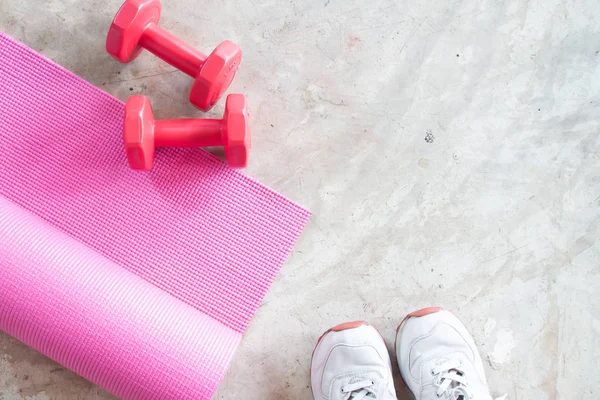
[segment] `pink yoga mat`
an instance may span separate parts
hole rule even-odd
[[[255,181],[227,167],[212,155],[197,149],[159,150],[153,172],[142,173],[129,170],[122,144],[122,124],[124,104],[0,32],[0,240],[0,329],[24,342],[123,399],[208,399],[214,393],[248,324],[307,221],[309,212]]]

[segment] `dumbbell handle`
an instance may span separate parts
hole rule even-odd
[[[153,23],[146,27],[140,40],[140,45],[149,51],[174,67],[195,78],[207,58],[206,56],[178,38]]]
[[[223,145],[222,131],[223,121],[219,119],[180,119],[176,120],[159,120],[155,121],[154,130],[154,142],[156,147],[196,147],[219,146]]]

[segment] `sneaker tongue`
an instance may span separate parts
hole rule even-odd
[[[439,366],[446,363],[450,361],[450,359],[446,357],[439,357],[437,358],[436,358],[433,364],[435,366]]]
[[[358,376],[357,376],[349,380],[348,383],[354,383],[366,380],[366,379],[371,380],[375,377],[371,372],[369,372],[362,375]],[[376,399],[375,395],[371,393],[369,393],[363,398],[366,399]],[[352,396],[351,399],[353,398]]]
[[[428,354],[416,353],[412,355],[414,362],[411,368],[411,372],[413,376],[418,377],[421,372],[421,368],[422,364],[421,364],[419,359],[427,356]],[[447,363],[450,359],[446,357],[442,356],[429,361],[428,361],[424,369],[428,371],[443,364]]]

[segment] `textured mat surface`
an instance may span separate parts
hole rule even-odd
[[[27,344],[120,397],[130,399],[209,399],[217,386],[241,337],[241,333],[234,331],[122,268],[23,209],[0,197],[0,327]]]
[[[74,313],[70,323],[82,325],[73,332],[90,326],[84,317],[89,299],[70,289],[57,297],[48,296],[62,283],[55,278],[45,281],[19,281],[11,271],[31,264],[31,273],[60,268],[73,242],[87,247],[85,254],[75,252],[72,268],[87,268],[64,287],[77,287],[95,276],[91,252],[96,253],[109,275],[118,266],[131,275],[132,285],[151,286],[180,303],[177,307],[198,313],[197,324],[205,317],[220,327],[198,333],[200,352],[222,351],[222,358],[217,357],[213,377],[204,381],[206,391],[189,398],[202,398],[214,391],[234,348],[307,221],[310,213],[241,173],[228,169],[220,160],[201,150],[159,150],[153,172],[141,173],[129,169],[122,146],[122,124],[124,104],[0,32],[0,191],[5,209],[9,203],[19,206],[19,211],[11,210],[11,234],[27,238],[26,245],[13,247],[16,253],[31,246],[42,253],[66,252],[55,264],[35,261],[45,256],[21,258],[5,245],[0,256],[0,273],[14,277],[13,287],[28,284],[35,286],[36,293],[0,291],[0,328],[50,356],[69,351],[73,338],[45,340],[38,333],[49,310],[32,304],[43,298],[52,299]],[[149,394],[103,382],[104,366],[99,364],[77,372],[124,398],[154,398]],[[112,305],[126,300],[157,311],[167,303],[141,302],[145,288],[131,294],[123,284]],[[167,385],[174,378],[156,364],[142,362],[135,372]],[[94,284],[97,304],[109,297],[113,283],[106,277]],[[96,342],[73,347],[75,352],[85,350],[89,346],[117,346],[115,342],[102,343],[106,336],[92,336]],[[144,319],[148,325],[138,331],[140,335],[150,334],[157,319]],[[27,236],[36,231],[35,224],[47,224],[45,237]],[[148,343],[141,340],[139,348],[113,347],[111,351],[143,351]],[[213,367],[195,361],[186,367],[206,372]],[[20,228],[16,216],[34,214],[26,227]],[[25,312],[34,314],[7,325],[6,315],[18,316]],[[68,239],[44,242],[57,231]],[[23,301],[5,302],[2,296],[18,296]],[[170,397],[163,393],[160,398],[188,398],[176,392]],[[109,315],[105,327],[117,323]],[[233,336],[219,333],[221,328],[230,330]],[[37,317],[41,318],[39,325],[28,327]],[[74,358],[93,356],[77,353]],[[69,274],[58,275],[68,280]]]

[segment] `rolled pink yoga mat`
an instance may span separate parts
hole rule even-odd
[[[122,124],[124,104],[0,32],[0,220],[0,329],[123,399],[208,399],[213,395],[251,319],[310,216],[309,212],[241,173],[228,169],[221,161],[200,150],[159,150],[153,173],[140,173],[129,169],[122,146]]]

